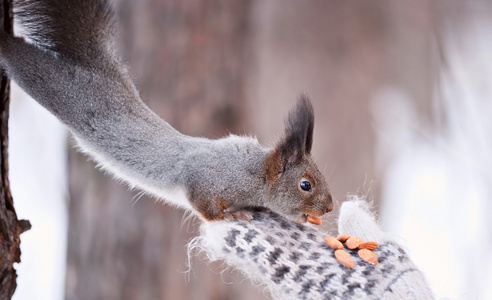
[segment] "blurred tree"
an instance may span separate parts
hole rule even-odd
[[[229,132],[257,134],[261,143],[269,144],[282,132],[282,120],[299,92],[304,91],[311,95],[315,106],[316,121],[313,153],[327,177],[336,199],[341,202],[347,193],[372,191],[377,200],[379,187],[375,165],[375,145],[371,101],[378,92],[388,86],[398,88],[417,101],[422,112],[428,111],[433,91],[430,82],[433,72],[430,33],[432,28],[432,7],[427,0],[420,0],[407,4],[392,2],[329,1],[321,0],[302,2],[291,0],[266,1],[216,0],[192,1],[149,0],[143,1],[117,0],[118,9],[121,53],[128,64],[143,98],[154,111],[184,134],[217,138]],[[195,259],[189,284],[180,272],[186,269],[185,243],[195,235],[196,222],[188,227],[181,225],[183,213],[132,193],[100,173],[82,156],[72,151],[69,162],[70,214],[67,281],[67,299],[263,299],[261,289],[251,287],[247,282],[235,280],[233,285],[225,285],[221,276],[209,270],[222,270]]]

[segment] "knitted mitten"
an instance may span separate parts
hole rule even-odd
[[[324,243],[325,234],[313,226],[294,223],[272,212],[251,212],[251,222],[241,220],[230,222],[223,221],[204,223],[201,228],[201,236],[198,240],[198,244],[212,260],[222,259],[230,266],[240,270],[249,278],[268,288],[275,299],[432,299],[433,295],[424,277],[401,247],[380,230],[374,218],[370,213],[364,201],[346,201],[341,207],[338,224],[340,233],[359,237],[364,241],[375,241],[380,244],[374,252],[380,262],[376,265],[371,265],[359,258],[356,250],[345,249],[350,255],[355,265],[352,269],[343,266],[334,258],[334,251]]]

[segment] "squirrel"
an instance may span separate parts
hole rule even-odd
[[[115,39],[116,25],[113,7],[106,0],[15,0],[14,5],[14,17],[27,31],[27,40],[0,32],[0,64],[11,79],[69,128],[80,148],[97,162],[100,167],[133,188],[138,188],[172,205],[192,211],[205,221],[249,218],[241,212],[249,208],[267,208],[296,222],[305,222],[308,216],[319,217],[333,209],[333,201],[325,179],[311,156],[313,138],[314,116],[313,108],[307,96],[301,95],[286,121],[284,136],[272,147],[261,146],[255,138],[232,135],[215,140],[183,135],[149,109],[140,98],[138,92],[116,50]]]

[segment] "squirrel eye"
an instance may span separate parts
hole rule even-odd
[[[301,189],[305,191],[309,191],[311,190],[311,186],[310,182],[306,181],[301,181],[300,185]]]

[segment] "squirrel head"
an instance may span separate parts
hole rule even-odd
[[[305,95],[301,95],[294,110],[289,113],[285,127],[285,134],[269,154],[264,164],[264,174],[266,182],[267,203],[265,205],[270,209],[285,216],[290,219],[297,222],[305,222],[307,215],[319,217],[333,209],[333,201],[325,179],[311,156],[311,152],[313,140],[314,116],[313,108],[309,100]]]

